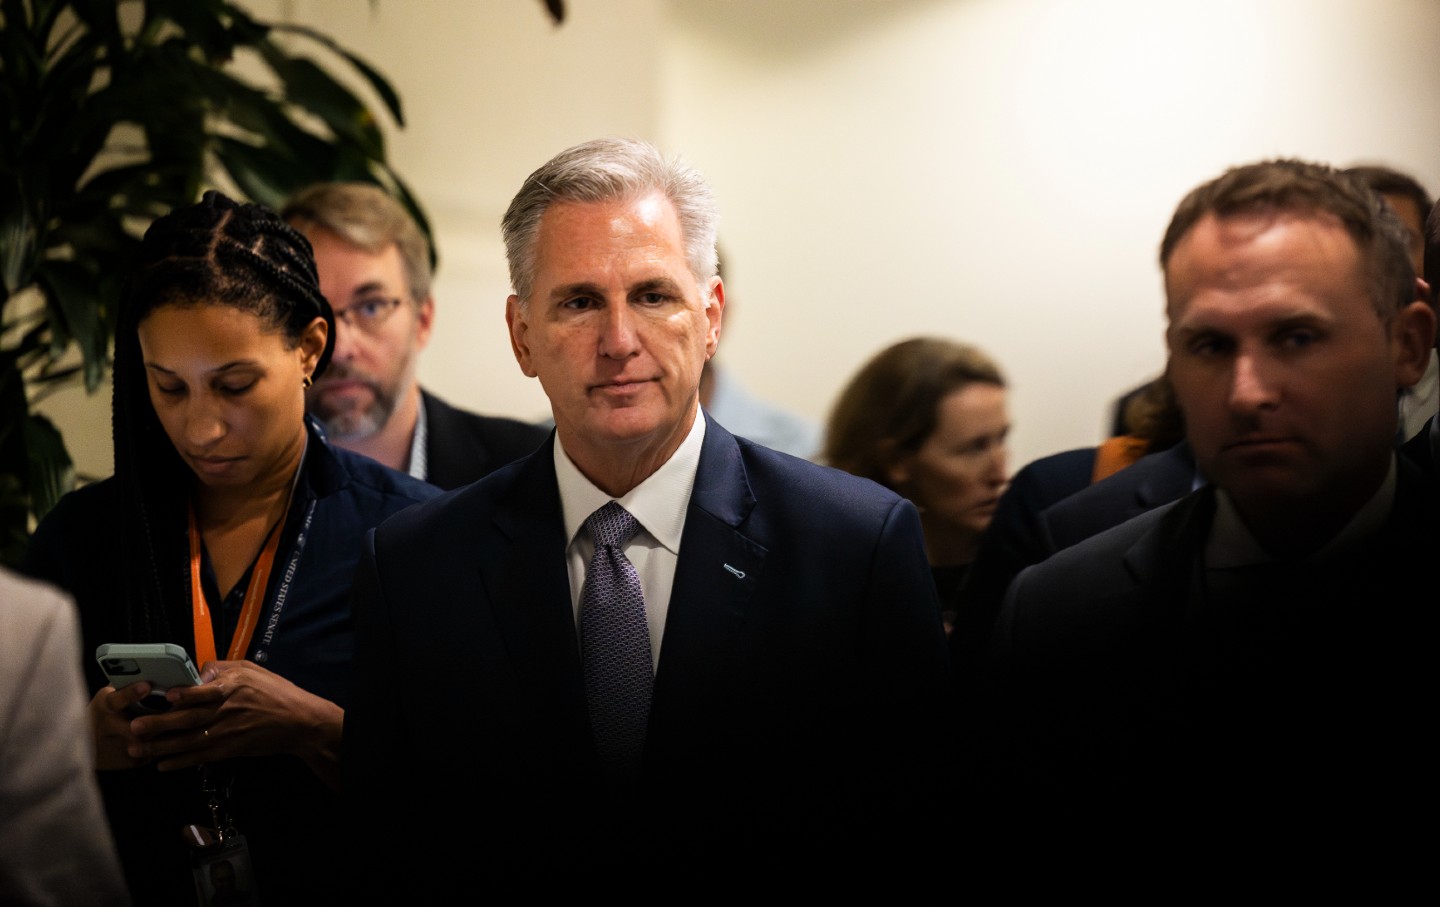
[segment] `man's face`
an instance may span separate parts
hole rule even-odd
[[[688,266],[678,218],[670,201],[655,193],[641,198],[593,203],[555,203],[543,214],[538,235],[532,296],[523,304],[511,295],[506,311],[515,355],[525,375],[538,378],[550,400],[559,436],[571,458],[598,484],[603,484],[589,471],[596,464],[628,462],[641,480],[673,454],[694,420],[702,365],[717,350],[724,291],[717,277],[702,288]]]
[[[323,422],[331,436],[340,441],[371,436],[384,427],[402,396],[415,386],[416,355],[427,343],[433,318],[433,301],[427,298],[418,306],[412,301],[398,247],[393,244],[374,254],[351,244],[328,230],[316,228],[307,235],[313,246],[321,291],[337,312],[337,338],[330,366],[307,395],[307,408]],[[381,312],[379,323],[367,324],[364,313]],[[401,304],[389,307],[396,298]]]
[[[1424,352],[1413,304],[1385,326],[1372,303],[1361,252],[1337,219],[1324,214],[1282,213],[1203,218],[1177,245],[1167,265],[1169,374],[1185,417],[1187,434],[1202,472],[1230,494],[1246,519],[1265,519],[1295,508],[1357,509],[1376,490],[1388,465],[1397,425],[1396,388],[1419,380]]]

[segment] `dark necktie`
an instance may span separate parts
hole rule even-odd
[[[623,551],[624,544],[640,529],[636,519],[613,500],[594,512],[585,522],[595,546],[581,593],[580,630],[585,685],[593,736],[601,761],[623,780],[633,779],[638,771],[645,735],[653,684],[652,656],[642,589],[637,572]]]

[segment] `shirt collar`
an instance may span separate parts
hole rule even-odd
[[[423,398],[422,397],[417,408],[417,417],[410,451],[408,472],[410,476],[423,481],[428,480],[428,466],[426,454],[428,435],[428,420]]]
[[[610,496],[585,477],[566,454],[557,432],[553,454],[567,543],[573,542],[589,516],[608,501],[615,500],[635,517],[640,526],[662,546],[672,553],[678,555],[689,501],[694,484],[705,433],[705,418],[697,406],[692,426],[679,447],[664,464],[632,490],[618,499]]]
[[[1244,524],[1232,501],[1223,489],[1216,488],[1217,507],[1206,548],[1205,561],[1208,567],[1218,569],[1274,561]],[[1351,547],[1375,535],[1383,525],[1393,508],[1397,478],[1397,463],[1392,455],[1386,476],[1375,493],[1360,509],[1337,535],[1304,560],[1321,564]]]

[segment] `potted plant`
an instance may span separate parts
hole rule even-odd
[[[371,180],[397,194],[428,232],[428,219],[389,163],[377,114],[326,67],[348,70],[368,86],[397,125],[404,125],[400,99],[382,74],[328,37],[303,25],[262,23],[228,0],[0,0],[0,562],[14,564],[23,553],[31,526],[76,481],[62,436],[32,405],[62,385],[79,381],[92,393],[101,385],[109,363],[118,287],[149,221],[217,185],[273,207],[299,187],[318,180]],[[542,0],[557,25],[563,18],[562,0]]]

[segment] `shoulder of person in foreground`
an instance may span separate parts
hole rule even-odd
[[[20,577],[0,568],[0,768],[0,903],[128,904],[120,871],[96,784],[85,718],[86,701],[79,666],[80,646],[73,603],[49,585]]]

